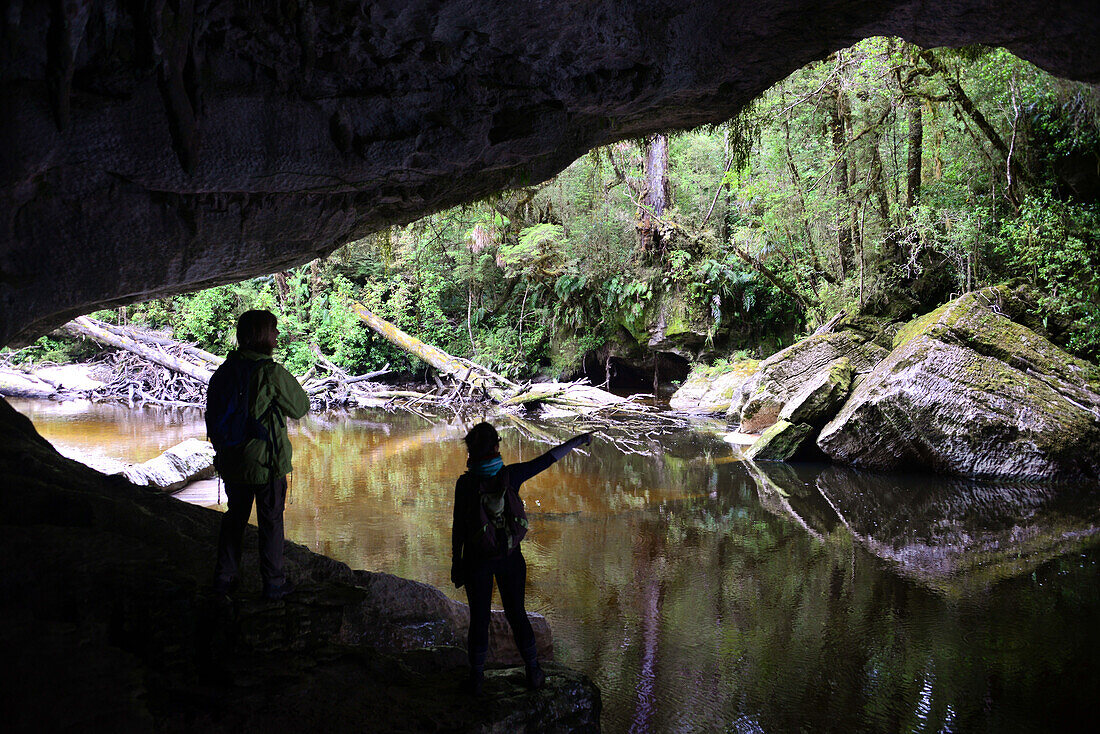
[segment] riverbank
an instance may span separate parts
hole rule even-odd
[[[585,676],[550,663],[547,689],[531,694],[521,686],[522,673],[504,667],[491,673],[486,700],[473,705],[459,690],[465,658],[452,620],[441,616],[451,603],[430,586],[360,571],[289,542],[286,554],[289,575],[302,589],[285,602],[258,602],[254,527],[247,530],[244,584],[232,605],[222,605],[206,591],[219,514],[105,476],[59,454],[4,401],[0,406],[0,475],[4,475],[2,550],[2,643],[7,671],[5,717],[18,730],[72,728],[245,730],[249,729],[357,731],[380,722],[388,731],[487,731],[504,725],[509,731],[595,731],[599,729],[600,693]],[[403,595],[408,606],[402,614],[393,614],[390,603]]]

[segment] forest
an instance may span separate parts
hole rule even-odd
[[[373,333],[350,309],[356,301],[420,339],[512,378],[589,376],[596,382],[649,374],[661,363],[669,379],[681,378],[689,365],[771,354],[843,311],[851,318],[903,322],[969,290],[1013,280],[1034,287],[1041,321],[1058,345],[1096,364],[1100,355],[1100,94],[1094,86],[1060,80],[998,48],[921,49],[898,39],[874,37],[804,68],[766,91],[732,120],[706,129],[668,132],[592,150],[553,179],[376,233],[306,265],[244,282],[95,313],[101,320],[170,329],[175,337],[220,355],[231,348],[236,315],[248,308],[271,308],[282,323],[278,357],[297,375],[306,372],[321,354],[354,375],[389,366],[412,376],[425,367]],[[55,333],[6,357],[11,361],[67,361],[89,355],[96,347]]]

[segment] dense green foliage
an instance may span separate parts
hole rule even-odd
[[[447,212],[349,244],[328,259],[265,278],[129,308],[121,317],[173,328],[178,335],[218,352],[230,347],[233,317],[247,307],[273,308],[284,323],[281,355],[299,373],[314,361],[311,345],[352,372],[381,367],[414,370],[418,365],[360,324],[348,306],[355,300],[423,340],[512,376],[575,371],[585,354],[613,354],[645,364],[659,349],[706,361],[738,352],[761,356],[841,311],[905,320],[963,292],[1014,278],[1035,285],[1052,334],[1068,348],[1095,361],[1100,355],[1100,97],[1092,87],[1060,81],[999,49],[923,50],[896,39],[877,37],[804,68],[769,90],[732,121],[707,129],[626,142],[593,151],[548,182]]]

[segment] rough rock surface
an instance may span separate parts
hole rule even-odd
[[[550,662],[546,689],[532,693],[524,689],[522,668],[490,669],[485,698],[473,706],[459,688],[465,675],[461,607],[432,588],[380,574],[367,574],[289,543],[286,552],[288,575],[300,587],[283,602],[260,601],[255,528],[246,530],[243,581],[230,602],[208,593],[219,514],[102,474],[58,455],[6,401],[0,401],[0,514],[0,654],[4,661],[0,714],[10,730],[185,731],[521,731],[599,731],[600,692],[586,677]]]
[[[826,370],[819,373],[786,403],[779,414],[779,420],[794,423],[805,423],[821,427],[833,417],[851,392],[855,371],[848,358],[840,358],[829,365]]]
[[[817,441],[820,448],[837,462],[879,470],[922,468],[936,472],[975,477],[1056,478],[1100,478],[1100,386],[1094,373],[1096,368],[1072,357],[1032,330],[1009,319],[1019,300],[1011,290],[1000,286],[968,294],[910,323],[897,334],[895,350],[870,374],[863,379],[835,419],[824,428]]]
[[[670,398],[670,407],[674,410],[708,413],[725,413],[729,408],[735,395],[739,393],[742,384],[755,373],[760,363],[756,360],[741,360],[730,365],[728,369],[716,370],[712,368],[696,367]]]
[[[746,433],[759,433],[777,421],[784,406],[810,383],[820,378],[820,374],[829,371],[831,365],[839,359],[847,359],[857,375],[868,372],[887,354],[886,350],[850,332],[842,331],[810,336],[771,356],[760,363],[757,373],[743,384],[727,413],[728,418],[740,421],[740,431]]]
[[[410,221],[435,210],[548,178],[591,147],[659,131],[725,121],[761,91],[803,65],[871,35],[897,35],[925,47],[997,43],[1059,75],[1100,82],[1100,17],[1092,3],[1037,3],[1020,0],[784,0],[741,4],[717,0],[605,0],[548,4],[519,0],[382,0],[366,5],[346,2],[222,3],[215,2],[141,3],[103,0],[93,3],[12,2],[3,14],[0,74],[0,275],[0,344],[25,341],[96,307],[160,296],[286,269],[389,224]]]
[[[638,341],[645,344],[652,352],[665,352],[674,354],[688,360],[698,359],[707,342],[708,332],[708,318],[699,306],[688,299],[681,293],[673,291],[663,294],[652,309],[646,309],[646,330]]]
[[[368,597],[358,607],[355,614],[346,616],[340,638],[346,642],[365,643],[384,650],[412,650],[443,645],[464,647],[469,620],[469,607],[448,597],[438,589],[428,584],[408,580],[389,574],[355,570],[356,584],[369,592]],[[512,638],[511,631],[503,611],[494,610],[491,617],[489,664],[519,665],[523,662]],[[528,612],[535,633],[540,661],[552,661],[554,657],[551,628],[543,615]]]
[[[744,452],[744,457],[749,460],[758,461],[785,461],[793,457],[813,430],[812,426],[804,423],[795,424],[784,420],[780,420],[765,430],[761,436]]]
[[[193,481],[209,478],[214,475],[214,449],[208,441],[193,438],[184,441],[170,448],[158,456],[145,462],[132,465],[122,472],[125,478],[137,486],[161,490],[168,492],[175,492]]]

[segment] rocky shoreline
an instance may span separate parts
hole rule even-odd
[[[58,454],[8,402],[0,400],[0,471],[7,479],[2,493],[4,525],[0,568],[5,717],[15,729],[192,730],[214,731],[287,730],[361,731],[380,726],[387,731],[599,731],[600,691],[586,676],[549,662],[544,690],[529,693],[523,686],[523,674],[505,656],[489,674],[485,697],[474,702],[459,689],[465,670],[463,605],[446,598],[438,589],[384,574],[358,571],[290,542],[286,552],[288,573],[301,589],[283,602],[260,601],[254,528],[247,529],[244,583],[230,604],[211,595],[207,586],[220,514],[136,486],[120,476],[109,477]],[[545,653],[549,653],[549,628],[541,617],[534,618]]]
[[[744,453],[754,461],[826,458],[839,464],[878,471],[923,471],[964,477],[1094,481],[1100,478],[1100,369],[1069,354],[1050,341],[1034,321],[1028,292],[1000,286],[969,293],[899,328],[895,324],[869,336],[842,321],[835,332],[813,335],[761,361],[737,363],[724,372],[693,374],[672,399],[674,408],[722,414],[743,434],[760,434]]]

